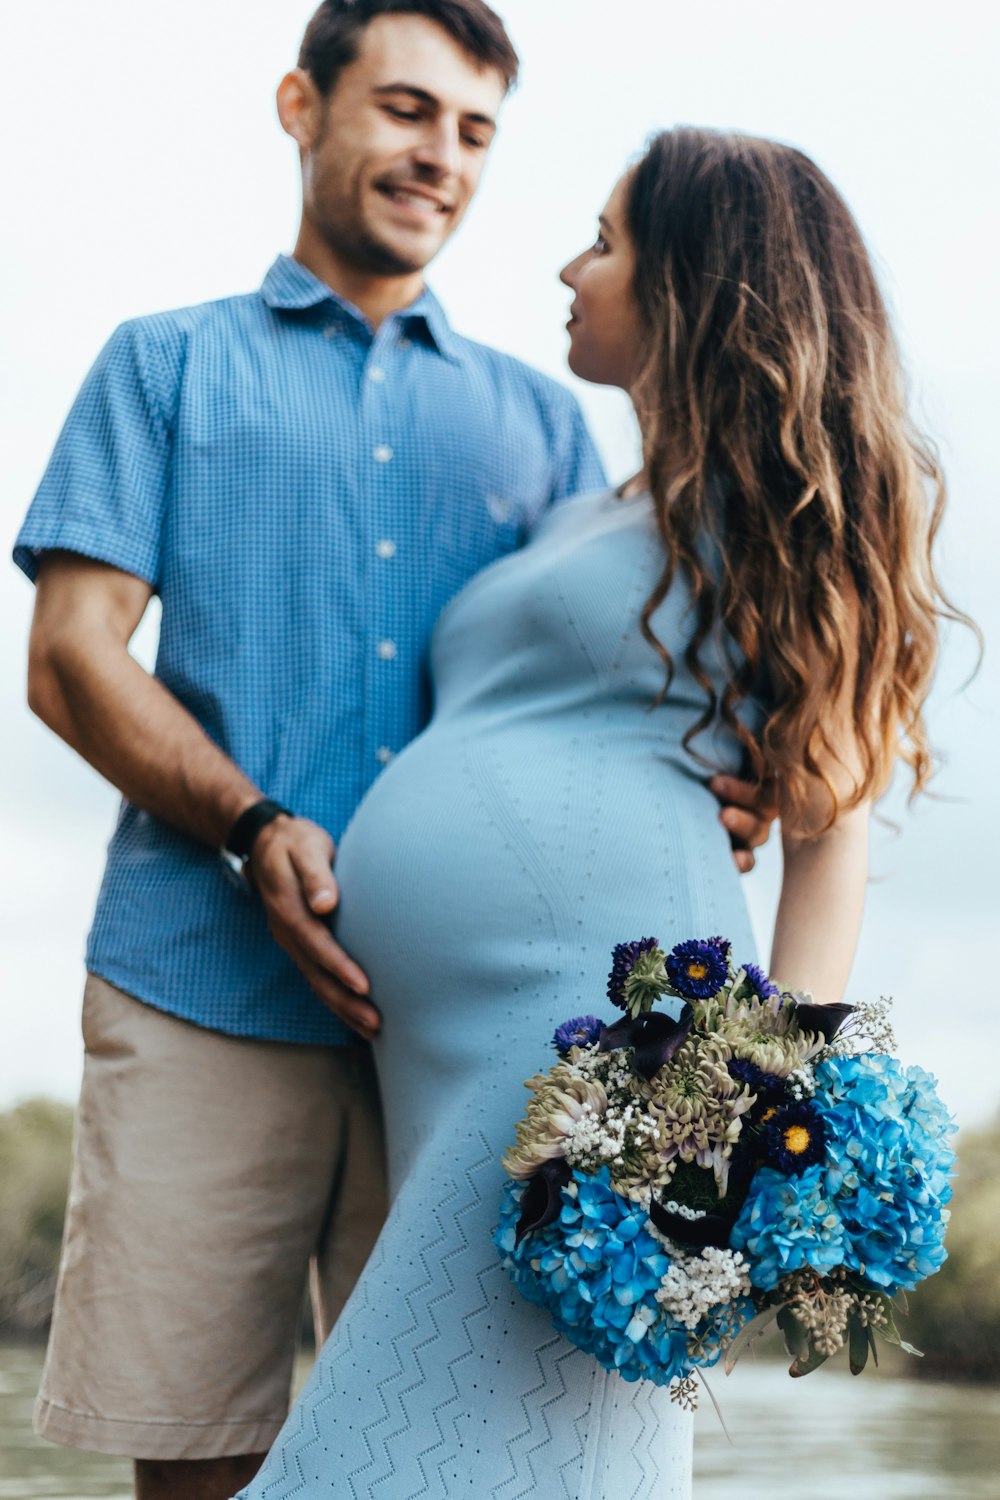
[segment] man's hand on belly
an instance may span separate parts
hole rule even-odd
[[[281,816],[264,826],[254,843],[248,871],[263,901],[272,936],[300,969],[313,991],[334,1014],[368,1041],[380,1031],[381,1017],[367,998],[369,983],[364,973],[334,940],[327,921],[339,902],[339,889],[332,870],[336,850],[333,841],[323,828],[306,819]]]
[[[740,873],[746,873],[753,869],[755,862],[754,850],[767,842],[774,821],[779,814],[774,789],[767,784],[761,789],[755,788],[753,784],[729,775],[717,775],[708,782],[709,787],[721,805],[719,817],[730,838],[734,861]]]

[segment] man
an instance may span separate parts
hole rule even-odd
[[[278,87],[279,118],[301,151],[304,211],[294,257],[279,257],[258,294],[129,322],[115,333],[83,385],[21,533],[14,556],[38,585],[28,671],[32,709],[125,794],[86,955],[85,1068],[59,1293],[35,1425],[49,1439],[134,1458],[139,1500],[227,1497],[251,1477],[284,1418],[304,1276],[311,1259],[319,1332],[327,1330],[369,1251],[384,1209],[377,1099],[367,1047],[380,1022],[365,976],[332,939],[335,842],[367,786],[427,717],[421,662],[435,615],[477,569],[518,546],[543,507],[604,480],[573,398],[517,361],[457,337],[423,283],[423,269],[458,225],[471,199],[518,61],[499,19],[479,0],[326,0],[309,25],[298,65]],[[161,641],[155,677],[130,658],[127,645],[154,592],[162,599]],[[766,837],[766,817],[732,806],[723,814],[738,843]]]

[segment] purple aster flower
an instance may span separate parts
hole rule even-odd
[[[785,1080],[779,1075],[765,1072],[750,1060],[744,1059],[731,1059],[726,1066],[732,1077],[745,1084],[754,1091],[784,1092]]]
[[[727,1064],[728,1074],[756,1094],[756,1101],[751,1110],[749,1117],[752,1122],[759,1124],[763,1117],[785,1103],[788,1098],[786,1080],[778,1075],[766,1072],[747,1059],[731,1059]]]
[[[598,1041],[606,1023],[591,1014],[567,1020],[556,1029],[552,1040],[560,1055],[566,1056],[572,1047],[583,1047],[593,1045]]]
[[[765,1072],[751,1061],[744,1059],[731,1059],[727,1064],[727,1070],[733,1078],[743,1083],[755,1093],[765,1093],[784,1096],[787,1081],[779,1075]]]
[[[644,955],[654,952],[659,947],[658,938],[650,937],[616,945],[612,954],[612,969],[609,977],[607,991],[609,999],[617,1008],[627,1010],[626,983],[637,963]]]
[[[706,940],[690,940],[676,945],[666,957],[666,969],[672,986],[676,993],[687,999],[707,999],[719,991],[729,976],[729,942],[721,937],[714,937]]]
[[[779,988],[759,965],[748,963],[743,966],[745,976],[753,993],[761,1000],[780,996],[781,992]]]
[[[783,1172],[797,1175],[825,1159],[826,1131],[819,1113],[811,1104],[795,1102],[778,1108],[768,1118],[764,1127],[765,1152],[769,1162]]]

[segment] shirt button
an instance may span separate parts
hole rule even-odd
[[[382,444],[376,446],[373,450],[373,456],[376,461],[380,463],[387,463],[391,461],[395,453],[390,445]]]
[[[375,759],[382,765],[388,764],[393,758],[393,752],[388,746],[379,746],[375,752]]]
[[[387,538],[378,540],[375,546],[376,555],[381,559],[387,560],[393,558],[397,549],[396,543],[392,540]]]
[[[379,658],[386,661],[394,659],[397,654],[397,646],[394,641],[387,639],[378,642],[376,649]]]
[[[398,339],[398,347],[403,350],[411,348],[411,340],[405,336]]]
[[[336,337],[338,331],[336,325],[331,324],[324,328],[323,333],[325,338],[330,339]]]
[[[385,381],[386,377],[386,372],[381,366],[372,366],[368,371],[368,379],[375,383],[381,383]]]

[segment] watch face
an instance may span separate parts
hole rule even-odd
[[[226,880],[244,895],[250,895],[253,890],[247,870],[248,860],[243,858],[227,849],[221,849],[219,853],[220,861]]]

